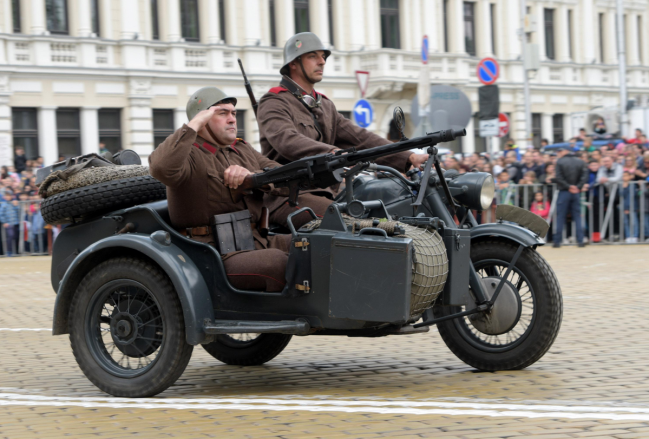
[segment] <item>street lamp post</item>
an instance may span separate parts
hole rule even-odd
[[[529,139],[528,138],[531,134],[531,118],[530,95],[528,72],[525,59],[527,40],[527,35],[525,31],[526,4],[526,0],[520,0],[521,27],[520,31],[521,47],[521,56],[523,71],[524,102],[525,110],[525,137],[526,143]],[[522,146],[526,148],[527,144]]]
[[[623,0],[617,0],[616,3],[617,36],[618,50],[619,76],[620,110],[620,129],[622,137],[629,135],[628,119],[626,110],[628,98],[627,99],[626,73],[625,34],[623,8]]]

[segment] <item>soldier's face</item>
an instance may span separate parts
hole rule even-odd
[[[236,110],[233,104],[227,103],[229,104],[217,104],[221,108],[215,112],[213,117],[208,122],[209,125],[216,138],[217,143],[224,145],[231,145],[236,139],[237,130],[236,119]]]
[[[320,82],[323,78],[323,72],[326,61],[324,51],[316,51],[305,54],[301,56],[302,64],[307,77],[305,79],[312,83]],[[299,76],[304,76],[304,74],[299,66],[298,62],[292,62],[292,73],[294,72]]]

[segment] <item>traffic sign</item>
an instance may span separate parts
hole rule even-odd
[[[482,137],[491,137],[499,135],[499,119],[489,119],[487,120],[479,120],[479,135]]]
[[[506,136],[509,132],[510,128],[510,123],[509,119],[507,115],[503,113],[499,113],[499,124],[498,137],[502,137]]]
[[[366,128],[370,126],[373,120],[373,108],[370,103],[370,102],[364,99],[359,99],[361,100],[357,101],[353,108],[353,116],[354,120],[358,126],[362,128]]]
[[[492,58],[484,58],[478,63],[477,68],[477,76],[480,82],[486,85],[490,85],[495,83],[498,78],[499,74],[499,66],[496,60]]]
[[[422,40],[421,55],[423,65],[428,63],[429,46],[429,43],[428,36],[426,35],[425,34]]]
[[[363,97],[364,98],[367,88],[369,82],[369,78],[370,72],[357,70],[358,71],[355,71],[357,82],[359,86],[361,93],[361,97]]]

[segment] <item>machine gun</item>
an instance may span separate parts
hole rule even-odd
[[[424,136],[359,151],[353,148],[332,153],[322,154],[303,158],[293,162],[276,168],[266,169],[261,173],[247,175],[242,184],[233,191],[233,198],[240,199],[243,194],[248,193],[253,189],[267,187],[271,184],[277,187],[289,187],[289,205],[297,206],[297,201],[300,190],[319,188],[323,189],[342,182],[344,178],[349,178],[349,183],[354,175],[369,166],[370,161],[385,156],[412,149],[429,147],[429,154],[436,157],[437,151],[434,147],[437,143],[452,141],[457,137],[466,135],[466,131],[462,129],[457,130],[449,129],[428,134]],[[352,167],[350,171],[344,172],[346,167]]]

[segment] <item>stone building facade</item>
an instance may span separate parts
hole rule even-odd
[[[258,130],[236,61],[241,57],[257,98],[279,82],[283,43],[296,32],[311,30],[333,49],[319,90],[335,102],[340,112],[349,112],[360,95],[354,72],[362,69],[371,73],[367,96],[377,112],[370,129],[385,135],[394,106],[399,105],[409,114],[411,99],[415,96],[420,67],[421,36],[428,34],[431,84],[455,85],[469,95],[474,112],[478,112],[476,66],[481,57],[493,56],[501,63],[500,86],[501,111],[510,114],[514,139],[525,139],[519,36],[519,0],[24,0],[0,0],[0,164],[11,162],[12,146],[25,146],[29,156],[43,156],[48,165],[63,156],[97,151],[101,141],[110,149],[131,148],[146,157],[161,140],[186,120],[185,104],[189,95],[202,86],[214,85],[239,98],[241,135],[258,146]],[[530,39],[540,47],[541,69],[531,76],[533,133],[551,141],[569,138],[579,127],[572,126],[569,114],[618,103],[618,75],[614,0],[527,0],[528,13],[536,18],[536,29]],[[624,4],[629,96],[645,106],[649,95],[649,1],[627,0]],[[476,136],[474,118],[462,143],[453,147],[468,152],[485,150],[485,140]]]

